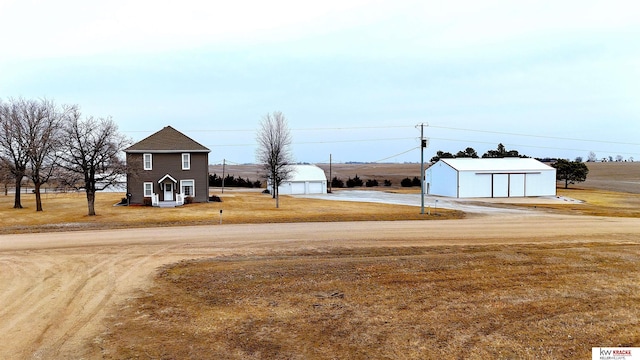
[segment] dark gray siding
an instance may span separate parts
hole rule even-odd
[[[178,181],[175,187],[179,188],[180,184],[180,180],[195,180],[195,195],[193,198],[194,202],[208,202],[208,153],[191,153],[191,170],[182,170],[182,153],[152,153],[152,170],[143,170],[142,161],[143,153],[127,153],[126,157],[129,170],[127,177],[127,192],[131,194],[131,204],[142,204],[144,196],[143,191],[143,183],[148,182],[153,183],[153,192],[160,194],[160,200],[163,201],[163,195],[158,182],[162,178],[167,174]]]

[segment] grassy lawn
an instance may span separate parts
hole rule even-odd
[[[13,209],[14,199],[12,195],[0,196],[0,233],[9,233],[87,229],[220,224],[220,210],[223,210],[223,224],[252,223],[352,221],[363,220],[375,221],[388,220],[439,220],[465,217],[462,212],[438,208],[438,214],[422,215],[418,207],[367,203],[329,201],[281,196],[280,208],[276,209],[274,200],[268,195],[227,189],[221,196],[222,202],[191,204],[182,207],[165,209],[139,206],[114,206],[125,195],[118,193],[98,193],[96,201],[97,216],[88,217],[85,193],[48,193],[43,195],[43,212],[35,212],[35,200],[33,194],[22,194],[23,209]],[[596,189],[559,189],[558,194],[583,201],[583,203],[538,204],[532,203],[518,206],[536,207],[562,213],[603,216],[640,217],[640,194],[627,193]],[[391,189],[392,192],[419,194],[419,190],[410,189]]]
[[[587,359],[594,346],[637,346],[640,342],[640,246],[636,244],[587,243],[578,245],[480,246],[416,248],[331,249],[320,252],[270,254],[263,256],[231,257],[185,262],[166,267],[158,273],[154,287],[134,301],[125,305],[109,321],[110,332],[102,344],[105,355],[117,358],[308,359],[433,359],[437,358],[482,359]]]
[[[538,204],[532,203],[523,206],[547,209],[557,212],[570,214],[600,216],[623,217],[640,217],[640,194],[620,192],[598,189],[569,188],[569,189],[558,188],[557,195],[579,200],[583,202],[580,203]]]
[[[43,194],[43,212],[35,212],[35,200],[33,194],[23,194],[22,199],[23,209],[13,209],[14,199],[12,195],[0,197],[0,233],[8,233],[81,229],[163,226],[220,224],[220,210],[223,210],[223,224],[254,223],[349,221],[364,220],[368,221],[391,220],[424,220],[461,218],[465,215],[461,212],[443,209],[439,209],[437,214],[422,215],[419,208],[410,206],[316,200],[281,196],[280,201],[280,208],[275,209],[275,202],[269,195],[253,192],[227,190],[221,196],[222,202],[191,204],[174,208],[158,208],[139,206],[112,206],[120,201],[124,194],[116,193],[98,193],[96,201],[96,216],[88,217],[85,193]]]

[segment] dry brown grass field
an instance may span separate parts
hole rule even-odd
[[[224,194],[218,193],[223,202],[192,204],[174,208],[159,208],[139,206],[112,206],[121,200],[123,193],[98,193],[96,203],[97,216],[87,217],[87,205],[84,193],[48,194],[43,196],[44,211],[36,213],[34,196],[23,194],[23,209],[13,209],[13,196],[0,196],[0,233],[13,233],[47,231],[141,227],[220,224],[220,210],[222,210],[222,224],[297,222],[411,220],[438,220],[464,217],[463,212],[443,209],[436,214],[422,216],[418,208],[410,206],[315,200],[281,196],[279,209],[275,207],[275,201],[268,195],[256,192],[226,189]]]
[[[107,357],[124,358],[306,359],[587,359],[593,346],[638,346],[640,340],[640,244],[586,243],[571,245],[469,246],[453,247],[333,249],[327,251],[267,254],[263,256],[238,256],[186,262],[164,267],[157,277],[155,286],[110,319]]]
[[[593,346],[640,346],[640,242],[635,233],[635,219],[619,219],[632,228],[566,240],[565,235],[537,237],[531,235],[556,214],[570,214],[554,222],[555,226],[591,215],[638,218],[640,167],[635,163],[590,164],[590,179],[557,194],[583,201],[556,204],[501,204],[493,206],[533,207],[545,216],[533,220],[525,235],[537,244],[508,240],[525,234],[500,233],[500,245],[477,245],[480,233],[461,233],[454,246],[446,242],[403,245],[401,235],[389,246],[367,241],[366,231],[355,236],[362,245],[350,247],[340,246],[341,234],[316,246],[300,241],[298,246],[275,251],[267,245],[251,248],[253,233],[223,251],[211,249],[214,255],[198,259],[187,238],[146,246],[143,238],[123,247],[107,242],[94,248],[63,244],[58,248],[3,251],[0,258],[12,273],[41,281],[26,285],[8,275],[0,279],[25,290],[22,298],[0,311],[14,323],[0,322],[0,327],[7,330],[29,319],[9,311],[25,303],[26,309],[47,309],[43,301],[59,302],[63,314],[44,315],[43,320],[59,318],[59,323],[40,324],[34,317],[35,340],[19,350],[24,358],[42,358],[41,354],[61,355],[63,348],[80,358],[221,359],[434,359],[438,358],[491,359],[585,359]],[[213,189],[224,201],[220,203],[192,204],[179,208],[113,207],[122,194],[98,194],[97,217],[87,217],[85,194],[46,194],[43,213],[36,213],[32,195],[24,195],[25,209],[11,209],[13,197],[0,197],[0,225],[3,233],[219,224],[219,209],[223,210],[223,224],[350,221],[355,220],[462,219],[442,222],[448,234],[446,223],[480,222],[483,229],[487,217],[468,217],[457,211],[442,211],[436,216],[420,215],[417,207],[313,200],[282,196],[280,210],[269,196],[254,192]],[[360,178],[399,179],[420,175],[414,164],[370,166],[349,165],[334,174],[344,179],[357,173]],[[137,286],[112,299],[105,291],[131,281]],[[66,341],[85,329],[107,329],[82,335],[91,339],[88,344]],[[21,291],[0,292],[0,304]],[[163,265],[152,278],[148,273],[150,264]],[[603,217],[587,217],[589,223],[612,222]],[[54,289],[76,289],[68,299]],[[393,185],[390,191],[416,192]],[[44,262],[28,266],[30,257]],[[99,317],[101,326],[87,323]],[[70,285],[56,283],[67,277]],[[15,339],[29,338],[27,331]],[[30,293],[39,296],[30,304]],[[138,273],[144,263],[148,272]],[[234,175],[253,178],[249,173]],[[39,294],[48,288],[55,292]]]

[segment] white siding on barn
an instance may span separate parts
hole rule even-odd
[[[534,159],[526,158],[482,159],[463,159],[442,159],[427,169],[426,174],[426,186],[429,194],[461,198],[482,197],[496,197],[555,196],[556,178],[555,169]]]
[[[428,169],[437,168],[437,176],[433,177],[432,174],[436,173],[435,171],[431,172],[427,172],[426,187],[426,192],[429,194],[434,194],[451,197],[457,197],[457,186],[451,186],[451,184],[457,183],[457,177],[458,175],[455,169],[443,162],[438,162]]]
[[[556,173],[554,168],[553,171],[545,172],[535,175],[531,174],[527,174],[526,181],[526,196],[549,196],[556,195]],[[538,194],[545,194],[543,195],[536,195]]]

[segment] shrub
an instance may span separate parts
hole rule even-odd
[[[152,206],[152,199],[149,197],[144,197],[142,202],[144,206]]]
[[[413,183],[411,179],[407,177],[408,178],[404,178],[401,182],[401,186],[404,187],[412,187],[413,185]]]
[[[219,196],[215,195],[211,195],[210,197],[209,195],[209,201],[214,202],[222,202],[222,200]]]
[[[336,177],[334,177],[331,182],[331,186],[335,188],[343,188],[344,186],[344,181]]]
[[[193,202],[193,197],[189,196],[186,196],[184,199],[184,204],[192,204]]]
[[[259,180],[255,181],[251,181],[249,178],[245,179],[238,177],[237,178],[233,175],[229,174],[224,177],[224,187],[231,187],[260,188],[262,184]],[[223,178],[215,174],[209,174],[209,186],[221,187],[223,183]]]
[[[370,179],[366,181],[366,187],[374,187],[379,186],[378,181],[374,179]]]
[[[412,181],[412,186],[421,186],[421,183],[419,178],[415,177],[414,177]]]
[[[385,179],[384,182],[384,186],[388,186],[387,187],[392,185],[392,182],[389,180]]]
[[[363,180],[359,178],[357,173],[353,179],[349,178],[346,183],[346,185],[349,189],[350,188],[358,186],[363,186]]]

